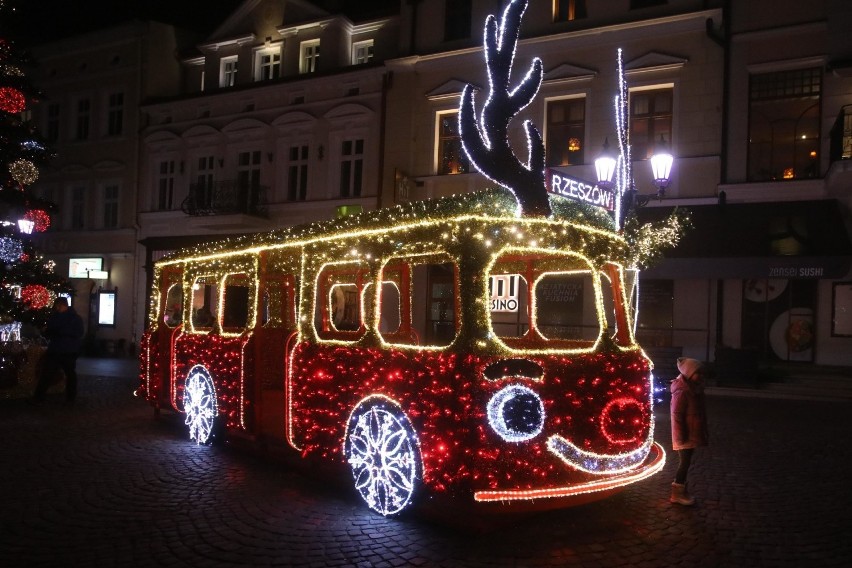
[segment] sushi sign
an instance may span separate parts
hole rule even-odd
[[[549,192],[571,199],[591,204],[609,211],[613,211],[615,203],[615,193],[611,190],[605,189],[587,182],[569,177],[552,169],[548,168],[546,172],[546,176],[547,188]]]

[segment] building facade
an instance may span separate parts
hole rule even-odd
[[[630,97],[627,109],[636,190],[650,196],[656,192],[647,159],[662,141],[676,156],[671,180],[662,199],[651,198],[639,214],[645,221],[661,218],[675,206],[690,209],[695,225],[675,252],[643,273],[637,299],[639,338],[650,350],[671,350],[707,361],[747,353],[751,360],[847,366],[852,339],[852,285],[849,213],[852,208],[852,47],[844,38],[852,18],[848,1],[824,0],[803,5],[792,2],[704,0],[531,0],[522,23],[512,83],[519,82],[533,57],[541,58],[546,76],[536,99],[513,120],[509,141],[522,162],[527,158],[522,122],[530,119],[543,134],[550,171],[594,183],[594,161],[606,143],[616,147],[615,96],[618,88],[617,55],[620,48]],[[502,13],[500,0],[418,0],[388,4],[388,11],[356,17],[301,0],[247,0],[211,34],[161,64],[170,70],[162,78],[149,64],[136,81],[166,83],[171,88],[147,88],[139,103],[138,123],[132,197],[121,198],[121,219],[128,219],[128,280],[133,290],[132,334],[143,329],[150,263],[174,248],[207,240],[331,218],[338,214],[481,189],[492,183],[472,170],[461,148],[457,118],[461,91],[468,82],[478,89],[476,104],[480,110],[490,89],[481,43],[486,15]],[[57,165],[57,175],[45,187],[64,191],[62,229],[47,236],[72,248],[50,251],[61,257],[122,242],[74,221],[79,158]],[[92,172],[114,173],[109,146],[90,159]],[[87,198],[110,201],[92,174]],[[61,86],[71,104],[80,97],[70,80]],[[44,110],[45,133],[51,130],[49,103]]]
[[[399,20],[393,13],[354,22],[343,14],[333,14],[304,1],[246,1],[222,25],[181,59],[184,79],[181,94],[163,101],[150,101],[142,107],[140,182],[138,209],[140,244],[137,280],[149,282],[151,262],[177,247],[212,239],[333,218],[338,215],[377,208],[383,190],[381,175],[385,105],[389,76],[381,61],[396,53]]]
[[[173,93],[180,85],[180,69],[172,54],[180,46],[181,36],[174,27],[153,22],[130,22],[107,29],[40,45],[32,53],[39,65],[32,70],[33,81],[47,96],[34,112],[42,134],[52,143],[57,155],[43,171],[33,190],[59,206],[51,230],[36,237],[36,245],[57,263],[56,271],[71,276],[77,290],[72,304],[87,323],[87,353],[131,352],[142,325],[135,316],[146,294],[136,278],[138,229],[136,224],[139,163],[139,104],[150,97]],[[104,295],[104,305],[101,311],[99,292],[113,292],[112,296]],[[99,269],[90,274],[86,269]]]

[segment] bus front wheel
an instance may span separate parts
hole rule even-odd
[[[214,382],[208,370],[202,365],[195,365],[188,373],[185,383],[183,405],[186,416],[185,423],[189,428],[189,435],[191,440],[195,440],[198,444],[206,444],[210,442],[214,431],[218,410],[217,400]]]
[[[418,440],[411,422],[396,402],[382,395],[375,395],[363,399],[354,409],[350,416],[344,441],[344,454],[352,470],[356,489],[369,507],[382,515],[395,515],[411,504],[415,492],[422,465]]]

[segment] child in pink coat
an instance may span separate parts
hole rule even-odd
[[[670,502],[688,506],[692,505],[696,502],[686,489],[687,475],[695,448],[708,445],[708,434],[704,392],[703,367],[702,363],[695,359],[680,357],[676,363],[680,374],[671,384],[671,416],[672,448],[678,453],[679,465],[673,485]]]

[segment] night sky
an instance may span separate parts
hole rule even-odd
[[[206,0],[202,2],[195,0],[89,0],[85,2],[76,2],[72,0],[6,0],[17,7],[16,14],[2,27],[12,34],[15,41],[23,46],[34,45],[98,29],[133,19],[150,19],[172,24],[205,34],[211,33],[221,22],[242,4],[244,0]],[[355,18],[376,12],[385,12],[388,6],[397,6],[400,0],[314,0],[318,4],[325,5],[333,12],[343,11]]]
[[[243,0],[207,0],[203,3],[192,0],[90,0],[80,3],[67,0],[18,0],[14,26],[4,27],[14,34],[15,41],[22,45],[33,45],[83,33],[134,19],[151,19],[173,24],[204,33],[209,33],[234,10],[241,4]]]

